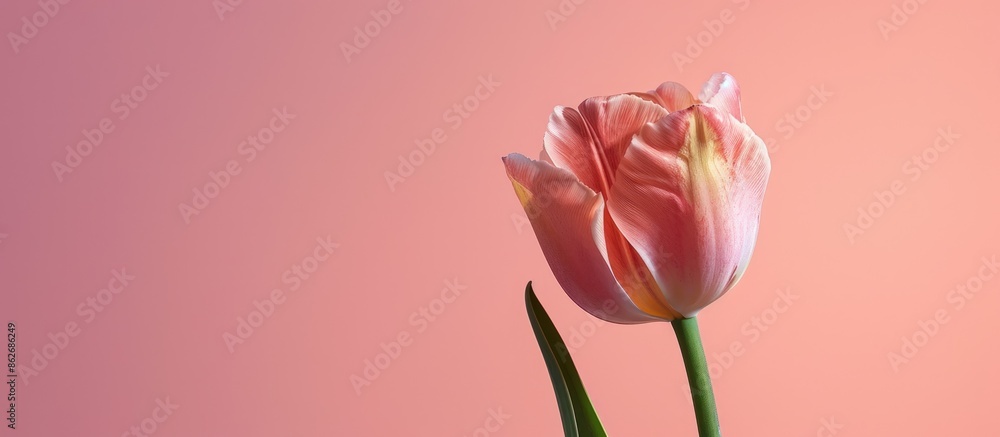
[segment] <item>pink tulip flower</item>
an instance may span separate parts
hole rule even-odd
[[[746,123],[742,113],[739,87],[731,75],[720,73],[713,75],[696,98],[680,84],[667,82],[652,91],[586,99],[578,108],[556,107],[549,121],[539,161],[514,153],[502,159],[509,177],[531,223],[542,250],[559,284],[580,307],[606,321],[627,324],[690,318],[732,288],[744,274],[755,245],[764,193],[770,171],[770,162],[765,144]],[[616,311],[607,311],[610,302]]]

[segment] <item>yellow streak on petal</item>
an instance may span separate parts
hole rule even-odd
[[[640,264],[625,278],[616,277],[628,295],[637,307],[650,315],[667,320],[682,319],[682,315],[672,308],[662,297],[664,295],[652,274],[644,264]]]
[[[528,189],[518,182],[510,177],[515,193],[527,214],[529,211],[529,206],[532,199],[533,195]]]
[[[698,178],[691,181],[694,186],[702,195],[711,194],[723,194],[722,185],[723,181],[726,176],[729,166],[719,149],[719,145],[714,133],[707,126],[704,117],[700,112],[694,110],[692,123],[694,136],[688,136],[686,147],[689,158],[690,172]]]

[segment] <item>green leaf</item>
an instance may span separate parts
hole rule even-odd
[[[589,399],[579,375],[566,346],[551,320],[535,295],[530,281],[526,287],[525,298],[528,315],[551,378],[561,416],[566,437],[608,437]]]

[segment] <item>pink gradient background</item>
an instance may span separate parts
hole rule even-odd
[[[876,26],[902,1],[853,2],[584,2],[553,29],[545,18],[560,2],[411,2],[349,63],[340,48],[387,2],[244,1],[221,21],[210,0],[192,2],[70,2],[17,53],[8,45],[0,48],[0,131],[0,321],[16,320],[22,366],[70,321],[82,331],[19,391],[17,436],[118,436],[149,417],[159,398],[180,405],[154,435],[192,436],[471,435],[497,407],[510,416],[493,436],[562,435],[554,395],[523,309],[523,285],[529,278],[564,335],[594,322],[559,290],[529,229],[515,226],[521,211],[498,158],[513,151],[537,155],[548,115],[555,104],[574,105],[587,96],[648,89],[670,79],[697,89],[712,72],[729,71],[742,85],[745,116],[761,137],[777,140],[755,257],[739,286],[700,315],[709,358],[739,341],[746,349],[715,381],[723,429],[728,436],[814,436],[832,416],[845,436],[995,435],[1000,281],[989,281],[961,311],[946,300],[951,288],[975,275],[982,258],[1000,251],[995,185],[1000,183],[996,106],[1000,68],[996,2],[927,2],[886,40]],[[599,326],[573,354],[598,411],[613,436],[696,435],[679,353],[669,325]],[[311,253],[317,237],[330,235],[341,247],[232,354],[221,337],[282,283],[282,272]],[[50,166],[103,117],[112,117],[117,128],[61,183]],[[177,207],[234,158],[244,170],[187,225]],[[126,120],[113,119],[111,102],[141,82],[147,66],[159,65],[170,74]],[[236,145],[269,123],[272,108],[286,108],[297,116],[254,161],[246,164]],[[390,190],[383,176],[437,127],[448,137],[411,176]],[[75,308],[107,284],[111,269],[123,267],[137,279],[89,324]],[[951,317],[910,362],[894,370],[887,357],[940,308]],[[908,188],[853,244],[842,229],[898,178]],[[403,331],[414,340],[359,396],[349,380]],[[420,334],[409,318],[454,278],[468,289]],[[736,18],[683,70],[671,58],[726,8]],[[938,129],[950,127],[962,137],[914,182],[903,164],[932,145]],[[458,129],[442,118],[444,112],[474,92],[482,74],[502,83]],[[788,139],[775,123],[807,101],[813,85],[835,93]],[[800,298],[753,342],[742,326],[764,313],[784,287]],[[34,0],[15,0],[0,5],[0,32],[15,32],[40,7]]]

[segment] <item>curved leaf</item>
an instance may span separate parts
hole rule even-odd
[[[551,378],[561,416],[566,437],[608,437],[591,403],[567,348],[551,320],[535,295],[530,281],[526,286],[525,299],[528,315]]]

